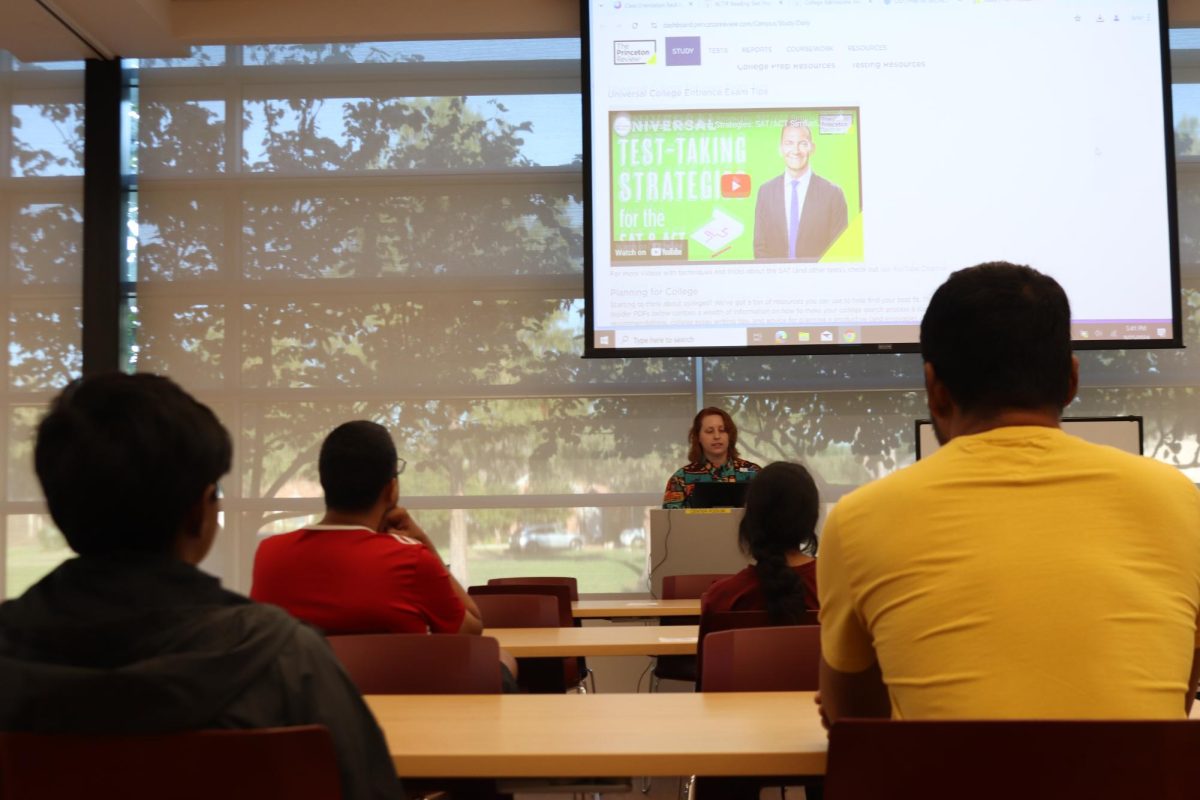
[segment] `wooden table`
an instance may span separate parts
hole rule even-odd
[[[700,693],[515,695],[367,696],[366,701],[384,731],[397,773],[402,777],[605,777],[697,775],[818,775],[825,771],[827,741],[811,692],[779,693]],[[1192,719],[1200,718],[1200,702],[1193,707]]]
[[[823,775],[827,743],[811,692],[788,693],[704,693],[513,695],[370,696],[366,699],[386,735],[397,773],[402,777],[609,777],[685,775]]]
[[[497,639],[501,647],[516,657],[530,657],[694,655],[697,650],[698,626],[615,625],[572,628],[488,628],[483,634]]]
[[[700,599],[659,600],[647,599],[639,600],[581,600],[572,602],[574,618],[617,618],[650,617],[700,616]]]

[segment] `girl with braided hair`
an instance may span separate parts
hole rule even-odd
[[[813,478],[803,466],[788,462],[775,462],[762,469],[748,487],[744,516],[740,524],[738,536],[740,548],[754,559],[754,563],[735,575],[713,584],[702,597],[702,610],[709,611],[767,610],[773,624],[796,624],[802,622],[805,614],[818,608],[815,555],[817,546],[816,527],[819,514],[819,494]]]

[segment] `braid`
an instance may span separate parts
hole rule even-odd
[[[776,462],[761,470],[751,483],[747,493],[745,513],[739,526],[738,539],[740,548],[755,559],[755,572],[772,624],[798,624],[804,621],[809,605],[816,607],[815,598],[806,597],[808,589],[787,561],[788,552],[813,553],[816,545],[815,531],[819,510],[819,495],[814,481],[806,468],[794,463]]]
[[[781,625],[796,624],[801,621],[807,609],[805,587],[782,553],[778,552],[763,551],[751,553],[755,559],[755,569],[766,604],[766,609],[772,623]]]

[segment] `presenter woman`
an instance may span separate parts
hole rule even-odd
[[[802,465],[786,462],[775,462],[763,469],[747,490],[745,513],[739,527],[738,539],[741,549],[754,559],[754,564],[731,576],[713,584],[701,598],[702,612],[766,610],[773,624],[799,624],[807,611],[818,610],[815,554],[817,546],[816,526],[819,514],[819,494],[813,478]]]
[[[737,427],[728,413],[716,407],[703,408],[695,417],[688,434],[689,450],[688,455],[689,463],[675,472],[669,480],[664,493],[663,509],[687,508],[695,485],[704,482],[723,482],[730,483],[751,481],[761,469],[757,464],[738,458],[737,445]]]

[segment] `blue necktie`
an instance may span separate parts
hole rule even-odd
[[[788,215],[788,258],[796,258],[796,247],[798,235],[800,212],[798,189],[799,179],[791,180],[791,186],[790,205]]]

